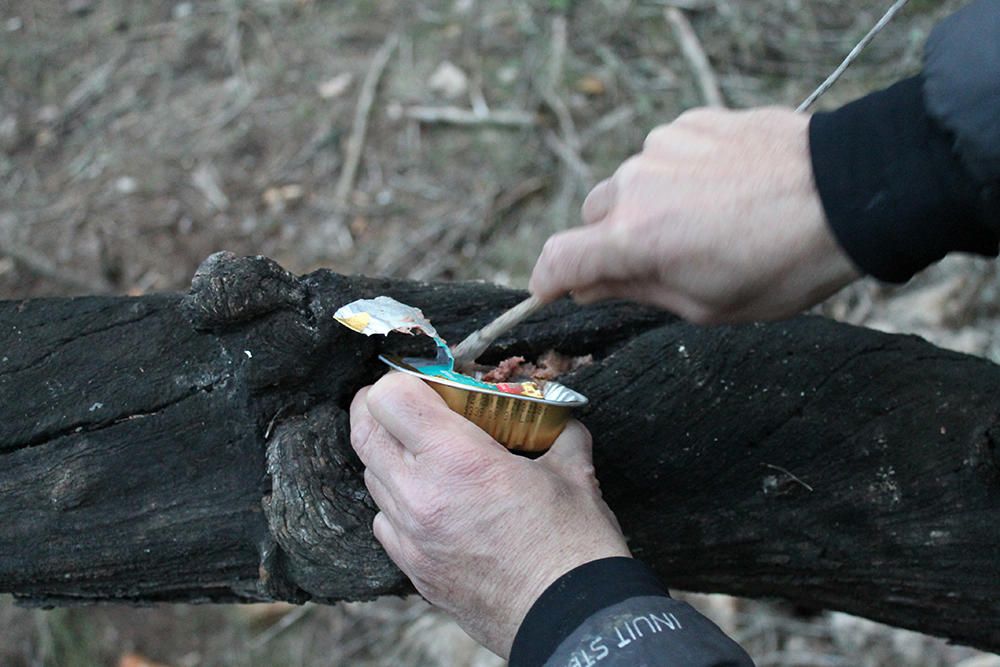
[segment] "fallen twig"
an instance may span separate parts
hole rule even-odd
[[[520,110],[490,110],[480,111],[450,106],[435,107],[419,106],[407,107],[403,114],[408,118],[424,123],[436,123],[460,125],[488,125],[518,127],[525,127],[535,125],[537,120],[534,115],[528,112]]]
[[[879,32],[904,8],[909,0],[896,0],[863,38],[854,47],[835,70],[797,107],[796,111],[803,112],[809,109],[819,97],[823,95],[841,76]]]
[[[220,212],[226,211],[230,205],[230,201],[220,186],[218,170],[211,163],[203,163],[192,172],[191,181],[194,186],[210,204],[214,208]]]
[[[124,59],[128,51],[127,47],[119,47],[105,63],[95,69],[68,93],[56,123],[56,127],[62,128],[85,108],[104,94],[108,89],[112,76]]]
[[[334,200],[341,209],[347,208],[348,199],[353,188],[365,141],[369,119],[378,86],[392,54],[399,42],[399,34],[391,33],[384,41],[374,56],[361,88],[354,116],[351,133],[346,144],[344,164],[334,191]]]
[[[766,467],[783,473],[796,482],[811,492],[814,491],[813,487],[785,468],[774,464],[764,463],[763,465]]]
[[[225,128],[242,114],[254,101],[259,91],[258,85],[251,83],[243,83],[236,99],[211,120],[210,124],[216,132]]]
[[[589,166],[585,163],[576,150],[571,147],[555,133],[550,130],[546,130],[543,135],[543,139],[546,145],[561,159],[568,169],[574,173],[577,177],[585,186],[589,187],[592,182],[592,175]]]
[[[580,135],[580,139],[581,147],[586,147],[602,135],[614,129],[619,126],[629,122],[635,117],[636,111],[634,107],[630,106],[624,106],[613,110],[600,118],[584,130]]]
[[[540,90],[542,99],[555,115],[559,126],[560,133],[567,144],[574,148],[579,144],[574,123],[568,107],[557,91],[563,72],[567,47],[567,27],[565,15],[557,15],[552,22],[552,48],[549,60],[547,75]]]
[[[671,26],[681,48],[682,53],[692,70],[700,89],[702,97],[707,106],[726,107],[717,78],[698,37],[683,11],[676,7],[671,6],[664,9],[664,16]]]
[[[249,644],[251,650],[259,650],[280,634],[310,613],[315,609],[315,605],[310,603],[306,603],[287,613],[276,622],[255,638]]]
[[[552,216],[556,221],[557,227],[565,227],[569,218],[572,201],[577,189],[577,180],[584,190],[591,185],[589,171],[579,154],[581,144],[570,110],[558,92],[559,83],[562,79],[567,49],[567,27],[566,16],[559,14],[552,19],[551,40],[552,46],[547,68],[546,76],[539,87],[539,92],[542,99],[556,117],[559,130],[558,136],[550,133],[545,136],[546,144],[566,167],[561,171],[559,188],[552,205]],[[579,165],[584,165],[584,170],[580,170]],[[551,141],[554,137],[559,141]]]

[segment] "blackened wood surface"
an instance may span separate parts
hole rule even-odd
[[[348,443],[346,408],[354,392],[383,372],[375,356],[383,349],[414,352],[424,343],[418,338],[366,339],[333,322],[334,309],[355,298],[387,294],[423,308],[446,338],[457,340],[524,296],[482,284],[429,284],[345,277],[322,271],[297,279],[266,260],[218,254],[205,262],[187,295],[0,302],[0,591],[14,592],[23,602],[50,605],[101,600],[149,601],[360,600],[409,589],[374,541],[368,528],[374,511]],[[551,348],[573,354],[594,353],[598,362],[564,379],[592,399],[582,418],[594,434],[598,474],[636,555],[651,563],[670,585],[687,589],[785,597],[801,604],[847,611],[994,650],[1000,649],[1000,452],[998,448],[1000,368],[979,358],[942,351],[915,337],[891,336],[808,317],[777,324],[701,329],[635,306],[612,304],[583,308],[560,302],[539,313],[498,343],[494,355],[537,354]]]

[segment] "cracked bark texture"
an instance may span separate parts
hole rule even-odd
[[[385,294],[423,308],[445,338],[456,340],[523,298],[521,293],[481,284],[432,284],[340,276],[323,270],[298,279],[268,260],[218,253],[204,262],[187,294],[0,302],[0,588],[27,604],[58,605],[108,600],[138,602],[366,599],[411,590],[369,533],[373,507],[348,440],[347,406],[355,391],[384,372],[376,357],[383,350],[414,354],[427,344],[418,337],[364,338],[334,323],[332,313],[345,302]],[[636,555],[650,563],[669,585],[686,589],[785,598],[810,607],[838,609],[1000,651],[1000,367],[981,359],[940,350],[915,337],[891,336],[807,316],[776,324],[699,328],[630,304],[608,303],[584,308],[562,301],[535,315],[498,342],[490,354],[535,356],[551,348],[570,354],[594,353],[597,362],[563,379],[592,400],[580,417],[594,434],[597,473]]]

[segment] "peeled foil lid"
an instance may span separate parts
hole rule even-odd
[[[367,335],[380,334],[385,335],[393,331],[407,333],[411,333],[415,330],[420,331],[436,339],[440,338],[432,325],[419,309],[399,302],[387,296],[380,296],[373,299],[354,301],[340,308],[335,312],[334,317],[337,321],[357,332]]]

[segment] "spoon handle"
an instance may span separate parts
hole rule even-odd
[[[545,304],[535,296],[531,296],[510,309],[503,313],[490,323],[471,334],[453,348],[453,354],[456,366],[475,361],[496,339],[506,333],[529,316],[536,312]]]

